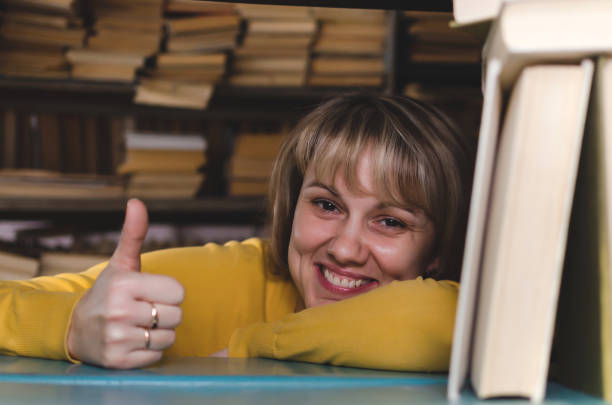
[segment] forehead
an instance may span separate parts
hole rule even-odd
[[[371,150],[366,150],[361,155],[352,170],[344,165],[339,164],[331,166],[323,164],[318,165],[315,161],[311,162],[308,166],[304,176],[304,185],[307,186],[311,184],[322,185],[332,190],[341,194],[349,193],[358,197],[373,197],[382,205],[395,206],[410,209],[414,208],[414,204],[405,199],[397,188],[390,188],[388,184],[376,180],[376,172]]]

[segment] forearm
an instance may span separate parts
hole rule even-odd
[[[325,306],[308,309],[272,323],[259,323],[236,331],[230,340],[229,357],[263,357],[350,366],[397,370],[422,371],[440,371],[448,369],[457,295],[456,284],[436,282],[432,280],[411,280],[392,284],[353,298]]]
[[[57,359],[68,359],[65,343],[71,316],[74,306],[91,285],[98,273],[97,268],[93,268],[86,272],[78,274],[70,274],[52,277],[42,277],[24,281],[14,281],[0,282],[0,346],[0,354],[19,355]]]

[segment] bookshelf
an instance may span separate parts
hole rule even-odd
[[[356,86],[237,86],[224,83],[217,83],[206,109],[194,109],[138,104],[133,102],[138,82],[102,82],[79,79],[26,78],[0,75],[0,110],[22,111],[31,114],[51,114],[81,117],[130,117],[135,120],[160,119],[180,121],[198,121],[202,123],[207,141],[206,180],[195,199],[161,199],[145,200],[152,221],[183,223],[253,225],[260,229],[264,222],[266,206],[265,197],[233,197],[228,194],[229,187],[227,173],[233,142],[243,124],[248,123],[258,126],[281,122],[286,129],[322,101],[336,94],[356,90]],[[364,1],[302,1],[245,1],[241,3],[348,8],[381,9],[388,10],[386,20],[386,39],[383,55],[385,81],[379,86],[362,88],[369,91],[391,94],[402,94],[408,82],[460,84],[478,88],[480,79],[480,64],[413,63],[405,56],[410,50],[410,43],[405,34],[409,22],[402,10],[451,12],[453,1],[402,1],[384,0],[376,2]],[[0,218],[8,220],[49,220],[65,224],[93,223],[119,227],[122,222],[126,198],[82,199],[38,199],[3,196],[0,200]]]

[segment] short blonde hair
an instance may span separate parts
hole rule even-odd
[[[435,108],[405,97],[375,95],[358,93],[335,97],[319,106],[300,121],[285,141],[275,163],[271,179],[269,217],[271,221],[271,263],[276,273],[288,275],[288,249],[295,208],[305,172],[310,163],[315,164],[315,176],[320,179],[332,179],[340,169],[349,188],[354,189],[360,185],[356,169],[363,151],[370,147],[373,154],[373,178],[379,195],[387,195],[391,202],[420,210],[433,222],[435,233],[435,245],[432,258],[440,257],[440,269],[434,274],[422,274],[439,279],[459,280],[460,269],[473,166],[474,148],[470,139],[461,136],[455,126]]]

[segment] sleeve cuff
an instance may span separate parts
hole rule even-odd
[[[233,358],[258,357],[275,357],[276,329],[276,323],[256,323],[243,328],[237,329],[233,334],[230,339],[228,350],[228,357]]]

